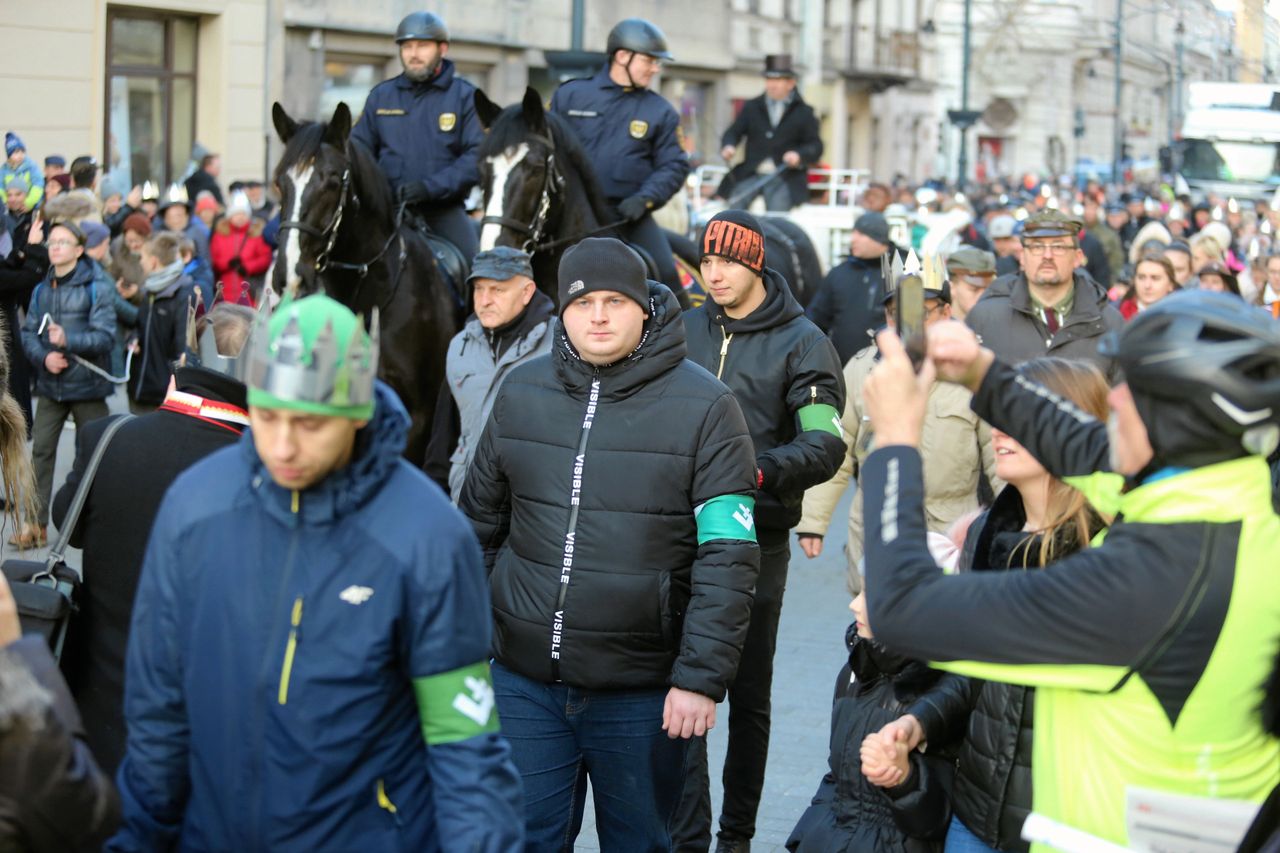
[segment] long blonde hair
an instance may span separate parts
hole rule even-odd
[[[1102,526],[1102,521],[1081,492],[1059,479],[1051,477],[1043,528],[1030,533],[1015,553],[1021,550],[1025,569],[1031,540],[1040,535],[1039,565],[1044,566],[1087,545],[1096,531]],[[1041,357],[1022,364],[1018,371],[1026,378],[1043,386],[1058,396],[1070,401],[1084,412],[1104,421],[1108,415],[1107,396],[1110,389],[1101,372],[1092,363],[1053,357]]]

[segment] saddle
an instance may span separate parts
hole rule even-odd
[[[456,245],[424,226],[422,231],[431,249],[441,276],[448,285],[456,303],[464,309],[467,303],[466,292],[466,284],[470,271],[470,261]]]

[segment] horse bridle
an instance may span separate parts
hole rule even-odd
[[[546,145],[548,152],[544,160],[544,175],[537,209],[533,222],[528,224],[505,216],[485,215],[481,220],[481,225],[494,224],[505,227],[522,234],[527,238],[521,247],[522,251],[532,254],[541,248],[540,242],[547,224],[553,196],[564,189],[565,180],[556,163],[554,141],[551,137],[534,134],[533,138]]]
[[[395,220],[389,236],[381,248],[372,258],[362,263],[352,263],[332,260],[331,257],[343,219],[346,204],[350,195],[351,176],[350,167],[346,166],[343,173],[340,193],[337,205],[327,225],[321,229],[299,220],[289,220],[281,221],[278,228],[282,232],[293,228],[324,242],[324,249],[317,255],[314,267],[317,273],[322,273],[331,268],[356,272],[362,279],[366,276],[370,267],[382,259],[399,234],[404,212],[404,203],[398,204]],[[401,249],[401,266],[404,260],[405,249],[402,240]],[[349,157],[350,152],[343,152]]]

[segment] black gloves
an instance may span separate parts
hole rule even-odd
[[[403,184],[397,189],[397,200],[401,203],[408,205],[413,205],[429,200],[429,194],[424,181],[415,180],[410,182]]]
[[[648,213],[653,203],[643,196],[636,195],[625,199],[619,203],[618,208],[619,215],[628,222],[633,222],[638,220]]]

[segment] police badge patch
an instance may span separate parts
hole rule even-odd
[[[629,129],[631,137],[638,139],[643,139],[647,133],[649,125],[646,121],[640,120],[634,120],[630,122]]]
[[[456,113],[448,112],[440,114],[438,122],[439,129],[443,132],[449,132],[455,127],[457,119]]]

